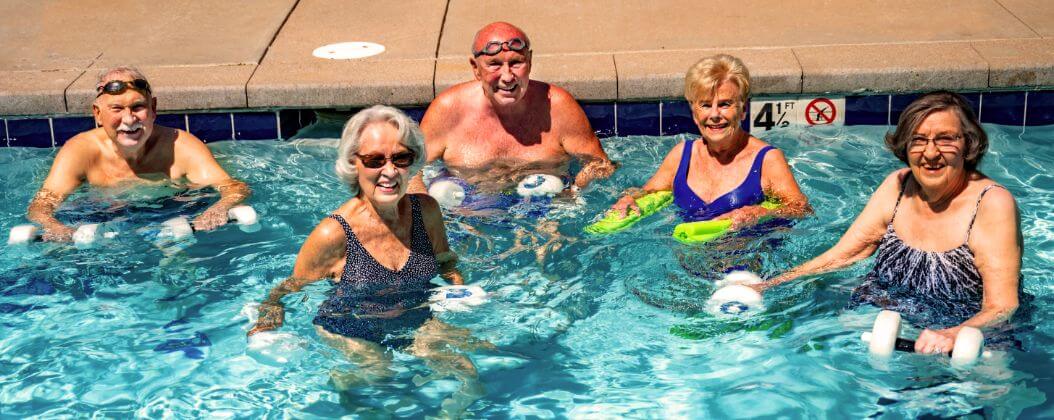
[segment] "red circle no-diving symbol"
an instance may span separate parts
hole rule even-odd
[[[821,125],[832,124],[835,120],[837,112],[835,105],[832,101],[826,98],[816,98],[807,104],[805,111],[805,117],[809,125]]]

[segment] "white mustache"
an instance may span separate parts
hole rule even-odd
[[[117,129],[117,131],[135,131],[140,129],[143,128],[143,124],[140,122],[135,122],[134,124],[128,125],[122,123]]]

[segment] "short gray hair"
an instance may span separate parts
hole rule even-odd
[[[424,166],[426,159],[424,140],[423,135],[418,125],[403,112],[393,107],[382,105],[374,105],[355,114],[344,126],[338,147],[338,155],[335,165],[336,174],[348,185],[353,195],[358,195],[359,189],[356,165],[349,159],[360,150],[361,136],[366,127],[372,123],[381,122],[390,124],[398,130],[400,143],[414,153],[415,157],[413,164],[408,168],[409,176],[404,182],[408,182]]]
[[[110,81],[115,80],[115,77],[120,76],[127,76],[134,80],[137,79],[148,80],[142,72],[136,68],[131,66],[116,66],[102,70],[98,75],[96,87],[97,89]]]

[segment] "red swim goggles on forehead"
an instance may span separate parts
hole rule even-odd
[[[409,151],[394,154],[390,157],[380,154],[372,154],[364,155],[355,153],[358,158],[364,167],[371,169],[375,169],[382,168],[389,160],[396,168],[406,168],[410,166],[414,163],[416,156],[413,151]]]
[[[97,87],[97,97],[101,96],[103,93],[114,95],[120,94],[129,89],[135,90],[148,96],[151,94],[151,89],[149,83],[143,79],[135,79],[131,81],[115,80],[109,81]]]
[[[473,51],[473,56],[477,58],[482,55],[493,56],[505,50],[516,52],[522,52],[529,49],[529,44],[524,40],[518,37],[503,41],[491,41],[485,44],[483,48],[478,51]]]

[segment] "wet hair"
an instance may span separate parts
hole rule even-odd
[[[744,106],[747,99],[750,95],[751,85],[749,71],[741,60],[733,56],[724,53],[704,58],[699,61],[689,68],[685,77],[685,97],[691,104],[713,95],[721,83],[725,81],[732,81],[739,89],[739,106]]]
[[[348,185],[353,195],[357,195],[359,191],[356,165],[349,159],[359,151],[361,144],[361,137],[366,128],[373,123],[387,123],[398,130],[400,143],[415,154],[415,161],[408,169],[409,176],[403,182],[408,182],[425,164],[426,156],[423,135],[418,125],[403,112],[393,107],[382,105],[375,105],[357,113],[346,123],[342,132],[338,147],[338,155],[335,165],[335,171],[339,178]]]
[[[948,91],[935,91],[924,95],[911,102],[900,115],[895,131],[886,134],[885,139],[886,146],[900,160],[906,164],[908,163],[907,149],[917,129],[928,116],[935,112],[944,111],[953,111],[960,121],[960,130],[965,142],[964,154],[965,166],[967,170],[974,170],[980,162],[988,148],[989,141],[986,133],[979,123],[977,115],[969,103],[962,95]]]

